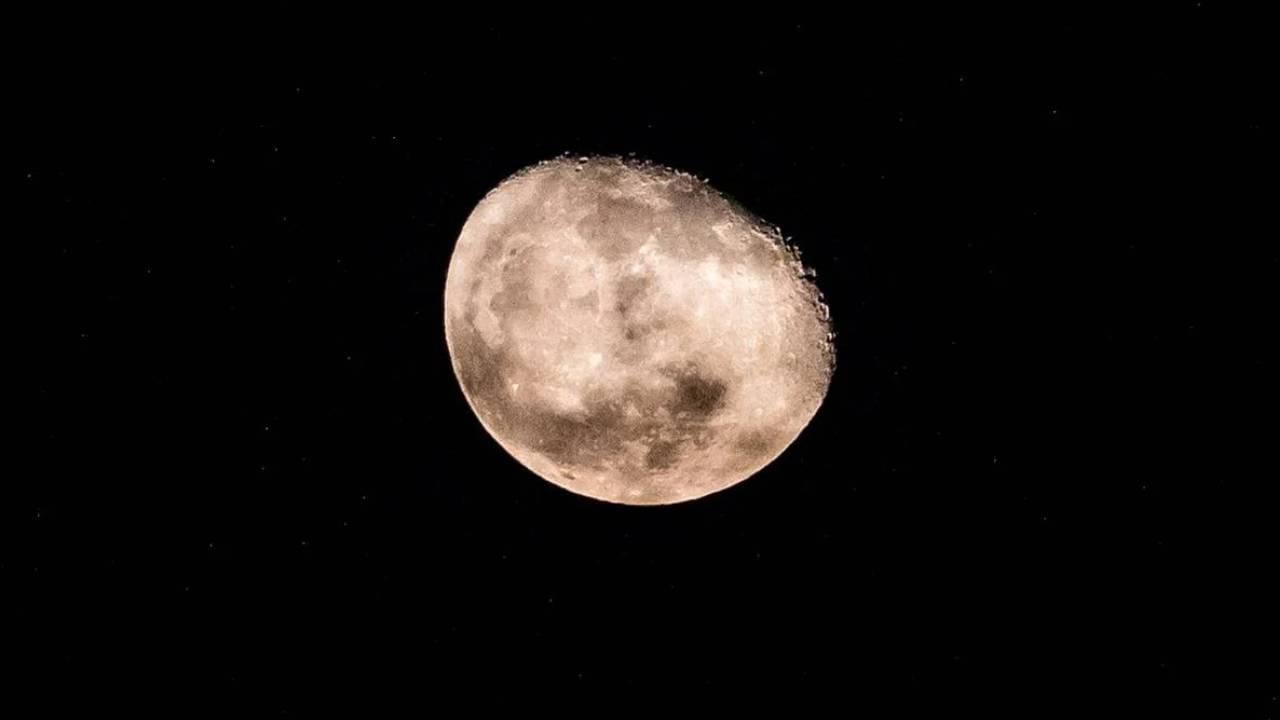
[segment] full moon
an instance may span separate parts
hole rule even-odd
[[[465,222],[451,259],[445,289],[445,332],[453,367],[468,402],[485,429],[513,457],[541,478],[573,492],[610,502],[637,505],[673,504],[706,496],[745,480],[778,457],[809,423],[824,399],[835,363],[829,314],[809,273],[780,233],[696,177],[661,166],[621,158],[555,159],[518,172],[486,195]]]

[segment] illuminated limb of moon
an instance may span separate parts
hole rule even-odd
[[[489,433],[518,461],[550,482],[582,495],[625,504],[668,504],[697,498],[738,483],[774,460],[806,426],[824,399],[834,364],[827,310],[803,266],[777,233],[698,179],[666,168],[612,157],[546,162],[510,177],[481,201],[464,226],[450,263],[445,294],[445,329],[454,368],[468,402]]]

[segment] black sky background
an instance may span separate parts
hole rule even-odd
[[[51,710],[75,704],[297,714],[342,705],[430,711],[454,695],[521,708],[531,695],[831,699],[841,708],[914,718],[929,710],[1039,716],[1070,707],[1156,718],[1210,710],[1216,718],[1277,715],[1275,551],[1275,275],[1280,262],[1268,216],[1272,139],[1261,22],[1211,3],[1170,3],[1146,16],[881,13],[693,18],[686,12],[552,21],[493,12],[483,21],[371,11],[338,16],[289,5],[240,16],[16,17],[9,76],[11,221],[17,454],[4,486],[1,571],[17,675],[4,678]],[[563,154],[632,154],[703,176],[795,239],[833,311],[839,365],[823,409],[785,455],[749,481],[698,502],[664,508],[624,508],[573,496],[538,479],[498,449],[470,412],[452,374],[443,335],[442,285],[455,238],[472,207],[490,188],[523,166]]]

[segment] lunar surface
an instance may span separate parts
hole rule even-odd
[[[467,400],[484,427],[514,458],[541,477],[568,490],[605,501],[638,505],[670,504],[698,498],[736,484],[770,463],[791,444],[819,409],[835,366],[828,312],[808,273],[780,234],[697,178],[662,167],[613,157],[547,161],[508,178],[481,201],[464,225],[450,264],[445,291],[445,331],[453,366]]]

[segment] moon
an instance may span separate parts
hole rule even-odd
[[[835,364],[829,313],[808,271],[780,233],[698,178],[658,165],[614,157],[551,160],[518,172],[487,194],[467,219],[453,251],[445,286],[445,335],[453,367],[467,401],[485,429],[517,461],[547,481],[583,496],[630,505],[665,505],[697,499],[739,483],[776,459],[808,424],[823,402]]]

